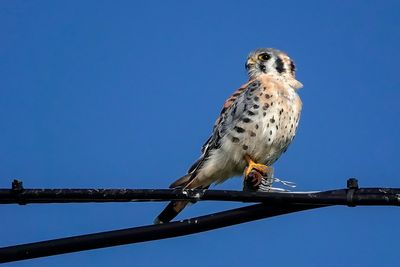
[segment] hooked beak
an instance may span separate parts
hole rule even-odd
[[[256,64],[256,63],[253,58],[249,58],[246,63],[245,66],[246,70],[248,70],[253,66]]]

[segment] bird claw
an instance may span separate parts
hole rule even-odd
[[[263,179],[264,175],[257,170],[253,169],[246,177],[245,175],[245,181],[246,187],[253,190],[257,190],[261,183]]]

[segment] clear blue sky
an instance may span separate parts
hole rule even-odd
[[[27,188],[166,188],[172,180],[182,175],[199,154],[200,147],[208,136],[224,100],[246,80],[244,61],[249,51],[259,47],[273,47],[286,51],[297,63],[299,80],[305,85],[300,92],[304,105],[298,136],[288,151],[276,164],[276,176],[297,182],[299,190],[320,190],[344,187],[347,177],[358,177],[361,186],[399,187],[400,115],[400,29],[400,3],[396,1],[145,1],[9,1],[0,2],[0,187],[9,187],[12,178],[21,178]],[[335,207],[278,217],[185,237],[63,255],[14,263],[8,266],[216,266],[398,266],[400,212],[394,207]],[[162,207],[164,203],[100,204],[1,206],[0,246],[149,224]],[[233,203],[199,203],[185,210],[179,219],[238,206]],[[236,178],[215,188],[241,189],[241,178]]]

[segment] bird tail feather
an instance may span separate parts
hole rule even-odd
[[[185,201],[179,200],[177,201],[171,201],[158,216],[154,219],[154,224],[159,224],[168,222],[175,218],[189,203],[191,201]],[[190,173],[183,176],[178,179],[173,183],[170,186],[170,188],[187,188],[190,183],[192,180],[192,174]]]
[[[154,224],[160,224],[164,223],[169,222],[173,219],[185,208],[188,203],[189,205],[189,201],[171,201],[165,208],[156,218],[154,221]]]

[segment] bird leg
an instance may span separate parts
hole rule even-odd
[[[266,176],[271,172],[271,168],[270,167],[263,164],[259,164],[254,162],[248,155],[245,155],[244,157],[248,165],[245,169],[244,172],[244,179],[252,178],[253,186],[256,187],[260,184],[264,176]]]

